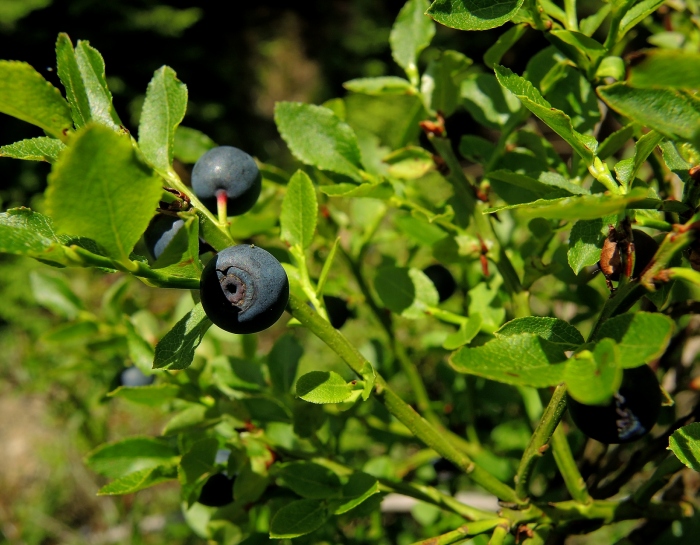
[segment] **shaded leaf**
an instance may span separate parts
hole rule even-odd
[[[600,259],[603,242],[609,231],[609,225],[614,225],[617,221],[617,214],[605,216],[601,218],[577,221],[571,230],[567,255],[568,262],[575,274],[578,274],[584,267],[595,265]]]
[[[329,469],[321,465],[311,462],[299,461],[297,462],[291,462],[279,465],[275,471],[275,476],[281,478],[286,486],[303,498],[312,499],[321,499],[336,498],[341,495],[341,484],[337,475]]]
[[[200,303],[198,304],[181,319],[175,325],[160,341],[155,348],[155,356],[153,364],[153,369],[184,369],[190,366],[194,357],[194,352],[212,323],[206,315]]]
[[[193,164],[205,153],[217,145],[210,137],[198,130],[180,125],[176,129],[173,145],[173,155],[179,160],[184,163]],[[263,170],[263,177],[266,175]]]
[[[290,334],[286,334],[279,338],[269,353],[267,363],[272,384],[274,389],[283,393],[289,392],[295,380],[300,359],[304,351],[302,344],[295,337]]]
[[[293,538],[307,534],[319,528],[329,517],[328,509],[324,501],[305,499],[291,502],[277,511],[270,522],[270,537],[278,539],[287,538]]]
[[[176,398],[180,391],[180,387],[174,384],[152,384],[143,386],[121,386],[109,393],[109,397],[122,398],[135,403],[152,407],[156,407],[161,405]]]
[[[414,92],[413,88],[410,82],[403,78],[392,76],[382,76],[384,77],[361,78],[350,80],[343,83],[343,87],[352,92],[371,95],[402,94],[410,94]]]

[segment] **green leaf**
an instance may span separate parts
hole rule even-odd
[[[568,220],[591,219],[618,213],[628,208],[635,208],[631,204],[645,200],[647,196],[647,188],[636,188],[624,195],[617,195],[599,194],[567,197],[556,199],[542,199],[529,203],[486,208],[483,213],[492,213],[504,210],[518,210],[520,216],[524,218],[537,217],[552,219],[564,219]]]
[[[330,516],[325,501],[305,499],[291,502],[277,511],[270,522],[270,537],[274,539],[295,538],[309,533],[319,528]]]
[[[175,133],[173,148],[173,155],[180,161],[187,164],[194,164],[203,154],[217,146],[217,145],[210,137],[198,130],[179,125]]]
[[[405,180],[411,180],[420,178],[435,168],[435,163],[432,154],[423,148],[416,146],[409,146],[395,151],[384,157],[382,161],[389,165],[389,175],[394,178]]]
[[[408,0],[399,13],[391,31],[389,40],[393,57],[396,63],[404,69],[413,85],[418,85],[418,76],[417,61],[420,54],[430,43],[435,33],[435,25],[425,14],[429,4],[427,0]]]
[[[614,225],[617,221],[617,214],[605,216],[601,218],[577,221],[571,230],[567,255],[568,262],[575,274],[578,274],[584,267],[594,265],[600,260],[602,244],[609,231],[609,225]]]
[[[604,339],[595,345],[593,351],[584,350],[576,354],[567,361],[564,373],[564,379],[568,387],[569,394],[576,400],[582,403],[592,405],[607,403],[620,386],[622,379],[622,369],[619,365],[620,350],[612,340]]]
[[[589,194],[589,191],[563,177],[557,173],[546,171],[531,175],[524,174],[507,170],[496,170],[487,174],[488,178],[495,179],[525,189],[539,195],[565,194],[578,195],[584,195]]]
[[[598,10],[588,17],[581,20],[579,26],[582,33],[588,36],[592,36],[609,14],[611,9],[610,4],[601,6]]]
[[[309,499],[321,499],[336,498],[341,495],[341,484],[337,475],[329,469],[321,465],[311,462],[299,461],[278,465],[274,475],[283,480],[285,486],[292,490],[301,497]]]
[[[635,143],[635,154],[631,157],[618,162],[615,166],[615,170],[618,181],[626,187],[630,186],[639,170],[654,149],[662,140],[662,135],[655,131],[651,131],[643,136]]]
[[[639,23],[658,9],[661,5],[665,3],[665,0],[642,0],[631,7],[623,16],[620,25],[620,30],[618,36],[618,41],[630,30]]]
[[[610,338],[617,342],[620,353],[619,365],[623,368],[634,368],[649,362],[661,356],[669,343],[674,330],[674,323],[672,319],[662,314],[639,311],[620,315],[606,321],[599,330],[596,339]]]
[[[669,439],[669,448],[683,464],[696,471],[700,471],[700,423],[696,422],[685,426],[675,431]]]
[[[583,337],[579,331],[573,326],[563,320],[550,317],[523,317],[509,321],[494,333],[496,337],[502,337],[525,334],[534,334],[557,345],[561,345],[562,350],[572,350],[585,342]]]
[[[239,471],[235,479],[233,487],[234,498],[237,502],[241,502],[245,504],[249,504],[257,501],[270,483],[270,479],[267,474],[262,474],[255,471],[251,463],[246,463]]]
[[[523,35],[528,27],[526,24],[520,23],[522,24],[515,25],[499,36],[495,43],[487,50],[483,57],[484,64],[489,68],[494,69],[495,65],[499,64],[502,58],[509,49],[514,46]]]
[[[565,55],[575,62],[579,69],[585,72],[589,71],[590,66],[595,64],[597,60],[607,54],[606,48],[596,40],[586,35],[579,32],[568,30],[552,30],[547,36],[557,48]]]
[[[98,51],[90,46],[89,42],[79,40],[75,48],[66,33],[60,33],[56,42],[57,72],[59,77],[66,90],[66,94],[75,128],[79,129],[92,121],[115,130],[120,130],[121,122],[112,104],[112,96],[106,82],[104,60]]]
[[[198,403],[193,403],[170,419],[163,429],[163,435],[167,436],[207,428],[216,424],[221,420],[220,415],[215,408],[208,408]]]
[[[338,374],[332,371],[313,371],[303,375],[297,380],[296,387],[296,395],[305,401],[318,404],[341,403],[345,401],[351,396],[353,389],[353,385],[347,382]]]
[[[4,146],[0,147],[0,157],[6,157],[25,160],[42,161],[53,163],[57,160],[59,153],[67,147],[59,139],[48,137],[37,137],[20,141]]]
[[[175,325],[160,341],[155,348],[155,356],[153,364],[153,369],[185,369],[191,365],[196,347],[200,344],[204,335],[212,324],[203,309],[200,302],[180,320]]]
[[[156,71],[148,86],[140,117],[138,135],[139,146],[145,157],[158,172],[167,177],[172,171],[175,135],[178,126],[184,117],[187,105],[187,88],[181,81],[177,79],[175,71],[171,67],[163,66]]]
[[[73,292],[67,282],[64,278],[39,272],[40,271],[32,271],[29,276],[29,282],[33,296],[37,303],[54,313],[68,320],[73,320],[77,318],[80,312],[84,310],[84,306],[82,302]]]
[[[374,388],[376,381],[376,374],[374,369],[370,363],[366,361],[363,365],[361,369],[361,374],[364,384],[363,389],[361,395],[364,401],[368,400]]]
[[[413,268],[401,268],[393,266],[385,266],[378,269],[374,283],[377,293],[387,308],[406,317],[415,319],[421,317],[429,307],[437,306],[439,301],[438,293],[432,281],[420,270]]]
[[[196,279],[200,278],[203,267],[199,257],[199,249],[200,245],[199,232],[200,224],[197,217],[191,214],[181,214],[180,218],[184,220],[184,225],[177,232],[158,259],[153,263],[152,267],[161,273],[172,277]]]
[[[522,108],[521,103],[512,93],[500,85],[493,74],[474,74],[462,82],[460,92],[462,104],[477,122],[487,127],[498,130],[502,129],[514,114],[518,113]]]
[[[14,208],[0,214],[0,253],[5,253],[29,256],[59,263],[63,263],[65,259],[61,245],[67,241],[68,237],[57,234],[50,218],[26,208]]]
[[[128,136],[118,134],[100,125],[91,125],[79,132],[71,141],[71,146],[62,153],[49,176],[46,194],[46,206],[58,229],[63,232],[91,238],[103,248],[109,256],[124,263],[128,262],[130,253],[146,228],[158,204],[162,191],[161,181],[139,157]]]
[[[563,363],[566,359],[563,348],[534,334],[521,334],[499,337],[475,348],[463,347],[452,355],[449,360],[453,368],[458,372],[472,374],[500,382],[522,386],[543,387],[555,385],[562,381],[565,367]]]
[[[452,351],[462,346],[469,344],[476,336],[480,332],[483,321],[481,314],[477,312],[475,313],[470,313],[469,318],[461,323],[457,331],[450,334],[446,337],[442,345],[444,349]]]
[[[189,506],[196,501],[199,490],[208,476],[214,465],[217,451],[219,446],[216,438],[207,438],[194,443],[188,451],[183,455],[178,468],[178,479],[182,487],[182,496],[186,499]]]
[[[269,353],[267,363],[271,381],[274,389],[281,393],[289,392],[295,380],[300,359],[304,352],[303,347],[299,341],[289,333],[279,338]]]
[[[430,7],[427,12],[435,21],[449,27],[464,30],[485,30],[498,27],[512,19],[523,4],[523,0],[503,0],[496,2],[489,0],[435,0]]]
[[[209,364],[212,371],[214,384],[223,392],[233,398],[239,397],[238,391],[242,391],[259,392],[265,384],[261,369],[257,362],[246,359],[242,359],[231,357],[219,356],[210,360]]]
[[[291,246],[299,245],[303,249],[307,249],[313,240],[317,222],[318,210],[315,188],[310,178],[305,172],[298,170],[289,180],[282,206],[280,219],[281,229],[280,238]]]
[[[625,144],[634,136],[635,130],[634,124],[630,123],[607,137],[599,146],[597,152],[598,157],[602,160],[606,159],[624,147]]]
[[[131,437],[126,439],[100,445],[86,456],[86,464],[95,472],[110,478],[118,478],[142,470],[175,463],[178,458],[178,452],[170,442],[151,437]]]
[[[157,407],[176,398],[180,391],[180,387],[174,384],[151,384],[153,385],[135,386],[121,386],[109,393],[109,397],[122,398],[134,403],[152,407]]]
[[[329,109],[307,104],[288,102],[278,102],[275,107],[275,121],[282,137],[295,157],[304,163],[315,166],[320,169],[342,174],[360,180],[361,157],[355,134],[348,124],[342,121]]]
[[[339,197],[370,198],[386,200],[394,195],[394,191],[391,185],[384,183],[374,184],[370,183],[366,183],[358,185],[349,183],[338,183],[338,184],[326,186],[320,186],[319,190],[323,193],[331,197]]]
[[[653,49],[644,52],[641,58],[637,57],[629,70],[627,81],[628,85],[635,88],[663,88],[686,89],[700,89],[700,73],[697,68],[700,64],[700,53],[680,49],[676,50],[668,49]]]
[[[1,60],[0,65],[0,112],[7,114],[42,128],[50,135],[63,140],[67,139],[67,133],[72,127],[72,122],[68,105],[61,95],[60,91],[50,83],[38,72],[28,64],[23,62]]]
[[[372,95],[411,94],[415,92],[410,82],[405,79],[394,76],[381,76],[383,77],[362,78],[354,79],[343,83],[343,87],[351,92]]]
[[[342,497],[334,507],[333,511],[335,515],[343,514],[353,509],[374,495],[380,493],[379,484],[376,478],[364,472],[357,471],[352,474],[342,488]]]
[[[452,115],[459,103],[460,87],[463,81],[468,75],[468,71],[473,61],[461,53],[451,50],[446,50],[436,59],[431,61],[421,79],[421,92],[433,111],[441,111],[445,117]]]
[[[104,486],[98,491],[97,495],[118,495],[131,494],[141,490],[169,480],[173,480],[177,478],[177,468],[173,465],[161,465],[156,467],[146,468],[124,476],[115,480]]]
[[[144,374],[149,375],[153,373],[151,369],[154,356],[154,349],[152,345],[137,332],[134,322],[130,319],[123,322],[126,329],[126,337],[129,355],[131,360]]]
[[[660,89],[635,89],[624,83],[615,83],[611,85],[598,87],[597,91],[599,95],[612,109],[638,123],[656,131],[670,138],[692,141],[700,124],[700,99],[682,90]]]
[[[495,72],[499,83],[518,97],[524,106],[564,139],[584,159],[587,164],[591,164],[595,155],[597,144],[594,138],[582,134],[574,130],[570,117],[560,110],[553,108],[550,103],[545,100],[537,89],[527,80],[513,73],[510,69],[500,66],[495,66]]]

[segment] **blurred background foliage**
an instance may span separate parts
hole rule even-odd
[[[103,275],[83,270],[71,270],[69,275],[33,261],[0,255],[0,443],[4,455],[0,470],[0,543],[198,543],[180,516],[178,485],[156,487],[133,496],[99,498],[94,495],[102,482],[83,465],[82,457],[99,443],[127,435],[158,434],[166,418],[165,412],[106,397],[129,358],[120,316],[147,309],[157,322],[149,325],[155,337],[182,315],[185,295],[167,290],[151,290],[136,282],[124,282],[116,275]],[[130,129],[135,129],[147,83],[155,69],[167,63],[188,86],[190,100],[184,125],[201,130],[219,144],[239,146],[264,161],[283,167],[292,163],[273,123],[273,104],[280,99],[317,103],[345,94],[342,83],[352,78],[402,74],[391,58],[388,41],[391,26],[404,0],[262,0],[235,7],[235,17],[223,16],[224,3],[144,0],[0,0],[0,49],[2,58],[27,61],[57,86],[54,46],[59,31],[90,42],[103,54],[116,109]],[[0,159],[0,207],[29,206],[40,209],[49,164]],[[439,26],[437,36],[422,58],[424,63],[443,49],[456,49],[477,61],[507,27],[479,33],[465,33]],[[538,33],[530,32],[502,61],[520,74],[533,54],[549,44]],[[0,125],[0,145],[40,135],[37,128],[3,115]],[[479,427],[490,430],[503,411],[508,408],[507,390],[488,382],[494,391],[486,397],[499,407],[484,406]],[[449,119],[450,138],[481,129],[463,109]],[[456,382],[452,370],[433,361],[433,398],[445,395],[439,384]],[[639,26],[630,49],[643,47],[654,29]],[[521,432],[502,426],[499,432],[506,451],[508,441],[522,442]],[[45,286],[64,285],[78,297],[51,298]],[[595,12],[603,3],[598,0],[580,2],[582,16]],[[359,322],[348,336],[361,338],[363,325]],[[662,10],[648,25],[664,26]],[[91,331],[91,342],[83,343],[85,327]],[[78,328],[66,329],[66,320]],[[668,32],[660,39],[673,40]]]

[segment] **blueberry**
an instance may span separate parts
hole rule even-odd
[[[225,190],[228,200],[227,215],[239,215],[245,213],[253,207],[260,195],[262,178],[257,165],[251,156],[245,152],[237,148],[229,146],[221,146],[208,151],[197,161],[193,169],[191,179],[193,191],[206,207],[213,211],[217,210],[216,194],[220,190]]]
[[[585,405],[568,396],[567,403],[570,414],[577,427],[587,436],[605,444],[631,442],[648,433],[657,421],[661,408],[661,393],[655,373],[649,366],[645,365],[636,368],[624,370],[622,384],[607,405]]]
[[[125,369],[120,376],[120,382],[122,386],[144,386],[152,384],[155,380],[155,376],[147,376],[137,367],[133,366]]]
[[[214,324],[231,333],[244,334],[259,332],[273,325],[282,315],[289,298],[289,284],[287,276],[281,264],[269,252],[252,245],[237,245],[225,249],[209,261],[201,276],[200,288],[201,302],[205,312]]]
[[[441,264],[435,264],[429,266],[422,271],[434,284],[438,292],[439,298],[439,302],[443,302],[453,295],[457,287],[457,285],[450,271]]]
[[[221,507],[233,502],[233,486],[235,479],[227,477],[224,473],[217,473],[208,478],[201,491],[198,502],[209,507]]]
[[[152,220],[144,234],[144,239],[146,246],[153,258],[157,260],[162,254],[184,224],[183,220],[177,217],[163,214],[158,214]]]
[[[324,303],[328,314],[329,320],[332,326],[337,329],[340,329],[353,314],[349,308],[346,301],[344,299],[334,296],[324,296]]]

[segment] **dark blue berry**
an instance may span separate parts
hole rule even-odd
[[[120,376],[120,381],[122,386],[144,386],[152,384],[154,381],[154,376],[147,376],[137,367],[133,366],[125,369]]]
[[[163,214],[158,214],[152,220],[144,234],[144,239],[146,246],[153,258],[157,260],[162,254],[184,224],[183,220],[177,217]]]
[[[432,281],[435,286],[439,296],[439,301],[442,302],[446,300],[453,295],[457,287],[457,285],[450,271],[441,264],[435,264],[429,266],[423,270],[423,273]]]
[[[354,316],[353,312],[349,308],[347,302],[343,299],[339,297],[327,295],[324,295],[324,302],[328,315],[330,323],[334,328],[339,329],[345,324],[348,319]]]
[[[253,207],[260,195],[262,178],[257,165],[251,156],[245,152],[237,148],[229,146],[221,146],[208,151],[197,161],[193,169],[191,179],[193,191],[206,207],[213,211],[217,210],[216,194],[220,190],[224,190],[228,199],[227,208],[228,215],[239,215],[245,213]]]
[[[206,266],[201,277],[200,288],[201,302],[205,312],[214,324],[227,331],[238,334],[245,334],[259,332],[273,325],[282,315],[289,298],[289,284],[287,276],[281,264],[269,252],[252,245],[237,245],[225,249],[212,258]]]
[[[221,507],[233,502],[233,486],[235,479],[227,477],[224,473],[217,473],[208,478],[201,491],[198,502],[204,505],[212,507]]]
[[[649,366],[645,365],[636,368],[624,370],[622,384],[607,405],[585,405],[568,396],[567,405],[572,418],[577,427],[587,436],[600,442],[608,444],[624,443],[633,441],[648,433],[657,421],[661,408],[661,393],[655,373]]]

